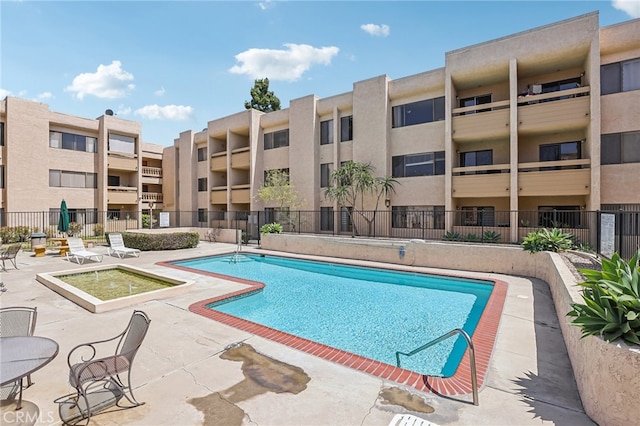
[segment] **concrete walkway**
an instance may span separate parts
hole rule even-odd
[[[128,410],[111,410],[93,417],[91,424],[102,425],[387,425],[396,413],[409,413],[440,425],[593,425],[583,411],[547,285],[539,280],[493,274],[467,273],[471,277],[483,278],[492,277],[508,282],[509,288],[488,375],[479,394],[480,406],[472,406],[470,394],[457,400],[419,392],[313,356],[230,327],[189,312],[188,307],[194,302],[238,290],[242,284],[158,266],[156,262],[234,251],[235,245],[201,242],[197,248],[177,251],[143,252],[140,259],[108,257],[106,247],[95,247],[90,250],[105,254],[103,264],[124,263],[194,282],[194,288],[188,293],[168,299],[151,301],[135,307],[146,312],[152,320],[151,327],[134,363],[133,382],[137,399],[147,404]],[[74,345],[116,336],[126,325],[134,307],[94,315],[35,281],[36,273],[86,267],[72,264],[55,254],[36,259],[30,252],[20,252],[17,258],[19,270],[9,269],[0,275],[8,290],[0,298],[1,306],[38,306],[36,334],[57,340],[60,347],[59,355],[49,364],[33,374],[34,385],[24,391],[25,409],[15,412],[9,404],[2,407],[2,424],[31,420],[39,425],[60,424],[56,399],[73,391],[68,381],[67,355]],[[430,271],[426,268],[412,268],[417,271]]]

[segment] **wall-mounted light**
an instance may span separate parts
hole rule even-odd
[[[390,199],[385,199],[385,207],[388,208],[390,207],[391,203]]]

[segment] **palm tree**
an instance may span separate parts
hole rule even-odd
[[[357,227],[353,216],[361,217],[368,223],[368,236],[372,236],[377,213],[380,202],[383,197],[387,198],[391,193],[395,193],[395,185],[399,182],[391,176],[379,177],[374,176],[374,169],[370,164],[348,161],[331,173],[330,184],[325,190],[325,196],[329,199],[337,202],[340,207],[345,209],[353,225],[352,231],[354,236],[358,235]],[[365,203],[375,198],[375,203],[373,211],[364,210]]]

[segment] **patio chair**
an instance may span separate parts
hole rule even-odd
[[[389,424],[389,426],[439,426],[436,424],[428,421],[419,417],[409,414],[396,414],[393,418]]]
[[[89,423],[90,416],[115,405],[121,408],[131,408],[144,404],[137,401],[134,396],[131,384],[131,370],[134,359],[147,333],[151,321],[144,312],[135,309],[125,330],[113,338],[79,345],[73,348],[69,354],[67,361],[69,368],[69,383],[77,392],[62,400],[58,400],[62,420],[68,424],[71,420],[80,420],[84,419]],[[123,396],[131,404],[127,406],[119,405]],[[110,350],[100,348],[112,346]]]
[[[94,260],[97,262],[102,262],[103,256],[94,252],[86,250],[83,243],[82,238],[72,237],[67,238],[67,242],[69,250],[66,255],[68,261],[74,260],[78,263],[82,265],[85,259]]]
[[[37,307],[4,307],[0,309],[0,338],[20,336],[33,336],[37,318]],[[17,382],[2,387],[1,392],[1,400],[13,399],[18,392],[22,387],[22,381],[15,381]],[[27,387],[32,385],[31,375],[27,375]]]
[[[140,255],[140,250],[138,249],[126,247],[123,240],[122,234],[118,233],[111,233],[108,235],[110,247],[108,249],[108,254],[111,255],[115,254],[120,258],[130,255],[137,257],[141,256]]]
[[[7,272],[5,265],[5,260],[10,260],[13,265],[15,269],[19,269],[16,262],[16,257],[22,246],[21,243],[17,243],[11,245],[2,251],[0,253],[0,260],[2,260],[2,270]]]

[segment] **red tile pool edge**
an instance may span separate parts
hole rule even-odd
[[[444,378],[424,375],[373,360],[265,326],[207,308],[208,304],[256,291],[264,287],[263,283],[256,282],[214,273],[200,271],[171,264],[167,262],[159,262],[165,266],[225,279],[249,285],[249,287],[235,292],[197,302],[189,306],[190,311],[219,322],[322,358],[403,385],[410,386],[420,391],[446,396],[466,395],[472,392],[471,372],[468,349],[453,376]],[[478,388],[482,387],[485,379],[494,345],[508,287],[507,282],[492,279],[494,286],[472,338],[474,344]]]

